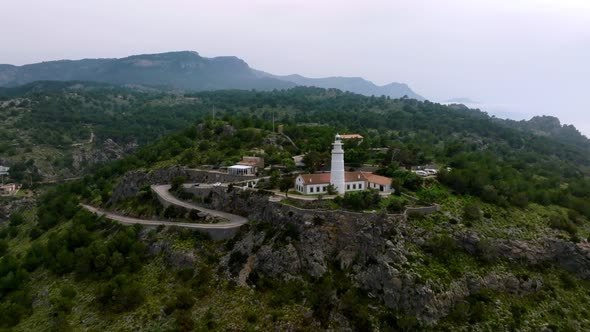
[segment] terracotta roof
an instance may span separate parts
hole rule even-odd
[[[366,181],[365,173],[361,172],[345,172],[345,182],[351,182]]]
[[[382,185],[389,185],[392,183],[392,179],[387,177],[382,176],[370,173],[365,174],[366,177],[368,182],[377,184]]]
[[[354,139],[356,138],[361,139],[364,137],[358,134],[343,134],[339,136],[343,139]]]
[[[317,174],[301,174],[300,176],[303,178],[304,184],[308,185],[309,184],[329,184],[330,182],[330,173],[321,173]]]
[[[345,172],[345,182],[350,182],[367,181],[373,183],[381,185],[390,185],[392,180],[389,178],[370,173],[358,172]],[[304,184],[326,184],[330,183],[330,173],[321,173],[317,174],[301,174],[302,179],[303,177]]]

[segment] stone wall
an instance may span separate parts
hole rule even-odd
[[[406,216],[419,215],[425,215],[435,213],[439,211],[440,210],[440,206],[436,204],[433,204],[435,205],[424,207],[414,207],[406,208],[405,213]]]
[[[406,220],[402,215],[390,215],[378,212],[372,213],[345,211],[310,209],[301,208],[277,202],[269,201],[270,194],[253,190],[245,190],[233,187],[231,190],[225,187],[204,188],[196,187],[183,189],[187,192],[191,193],[201,201],[204,207],[232,213],[248,217],[250,220],[271,221],[275,222],[278,221],[276,215],[287,215],[295,219],[302,221],[307,221],[319,216],[327,220],[358,219],[365,219],[380,218],[385,219]]]

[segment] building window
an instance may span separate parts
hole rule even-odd
[[[363,184],[359,184],[359,189],[362,189],[363,188]]]
[[[325,192],[327,191],[327,187],[325,186],[324,185],[322,189],[324,193]]]
[[[314,191],[314,187],[310,187],[310,193],[313,193]]]
[[[356,189],[356,184],[353,184],[353,189]]]
[[[380,187],[380,191],[384,191],[384,188],[381,184]]]
[[[347,184],[347,190],[350,190],[350,186],[351,185]]]

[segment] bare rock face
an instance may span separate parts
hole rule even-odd
[[[173,178],[179,176],[187,176],[187,173],[181,167],[173,167],[171,168],[160,169],[149,173],[142,171],[134,171],[126,173],[124,177],[113,191],[109,203],[114,203],[127,198],[135,196],[139,192],[141,188],[147,185],[158,184],[169,184]]]
[[[121,159],[137,150],[139,144],[133,142],[122,145],[115,142],[112,139],[108,138],[100,144],[94,145],[95,144],[82,145],[77,149],[74,150],[72,154],[73,162],[72,164],[75,170],[81,170],[84,165],[102,163]]]
[[[166,264],[174,270],[178,270],[188,268],[193,268],[197,263],[197,258],[192,250],[183,250],[173,249],[169,242],[161,241],[155,241],[157,242],[152,242],[147,246],[147,250],[148,254],[154,256],[158,255],[162,255]]]
[[[569,241],[553,238],[547,238],[540,242],[536,241],[512,240],[498,239],[482,240],[475,234],[457,234],[456,237],[464,249],[471,254],[483,255],[490,259],[501,258],[530,265],[535,265],[547,262],[553,263],[566,270],[577,275],[582,279],[590,280],[590,244],[583,242],[577,244]]]
[[[419,265],[424,263],[415,250],[415,245],[422,246],[435,234],[411,225],[404,216],[383,214],[309,210],[270,201],[267,193],[221,187],[211,188],[195,187],[188,190],[203,201],[210,208],[246,216],[253,221],[244,228],[220,262],[227,277],[243,285],[253,282],[250,276],[263,276],[283,280],[303,280],[307,276],[318,279],[336,268],[344,272],[353,285],[362,289],[392,310],[416,317],[423,326],[430,326],[449,314],[457,304],[466,302],[471,297],[486,291],[503,292],[521,296],[543,289],[545,282],[541,278],[516,275],[510,272],[468,273],[444,285],[420,274]],[[552,263],[585,279],[590,279],[590,245],[585,242],[577,244],[554,238],[537,241],[523,241],[500,239],[485,239],[474,233],[456,233],[450,235],[464,251],[485,260],[502,259],[528,265]],[[172,176],[203,177],[205,173],[192,174],[180,168],[172,168],[148,173],[128,173],[123,181],[126,187],[118,186],[113,197],[124,197],[146,183],[166,183]],[[184,251],[172,256],[163,248],[154,248],[155,252],[162,252],[171,266],[189,266],[195,262]]]
[[[20,210],[24,210],[32,208],[36,205],[36,199],[28,197],[24,198],[17,199],[13,198],[9,198],[0,204],[0,223],[8,220],[11,214]]]
[[[241,235],[221,264],[227,264],[230,255],[237,252],[242,257],[248,257],[248,272],[284,280],[299,279],[304,275],[319,278],[329,271],[335,264],[346,273],[356,286],[365,290],[372,297],[380,299],[387,307],[417,317],[426,327],[446,316],[458,304],[466,301],[468,297],[487,290],[523,295],[541,290],[545,284],[542,279],[520,276],[507,272],[483,275],[467,274],[444,287],[424,278],[412,269],[411,259],[413,254],[408,245],[414,245],[433,235],[416,229],[407,223],[404,217],[376,213],[364,214],[340,211],[325,212],[302,209],[268,201],[268,197],[254,192],[219,190],[208,190],[201,188],[193,191],[202,197],[209,197],[209,207],[248,216],[250,220],[256,220],[247,232]],[[587,277],[590,260],[587,247],[556,239],[549,239],[542,243],[502,240],[483,240],[476,234],[455,234],[458,243],[467,252],[478,255],[484,254],[534,265],[550,261],[583,277]],[[238,275],[227,272],[229,278],[237,279]]]

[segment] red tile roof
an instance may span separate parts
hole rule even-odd
[[[345,172],[345,182],[351,182],[366,181],[365,173],[361,172]]]
[[[368,173],[364,175],[366,176],[368,182],[377,184],[382,185],[391,185],[393,179],[386,177],[370,173]]]
[[[358,172],[345,172],[345,182],[351,182],[366,181],[371,183],[375,183],[381,185],[390,185],[392,181],[390,178],[385,177],[370,173]],[[314,184],[330,184],[330,173],[320,173],[318,174],[301,174],[305,185]]]
[[[304,184],[308,185],[309,184],[329,184],[330,182],[330,173],[322,173],[318,174],[301,174],[300,176],[303,178]]]

